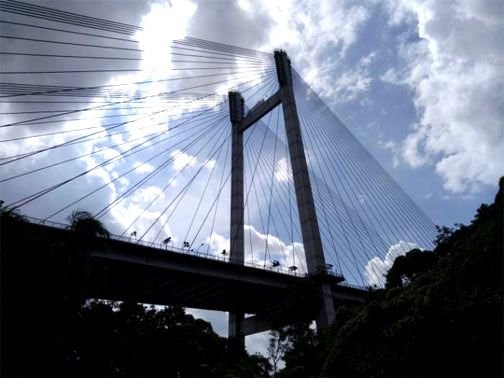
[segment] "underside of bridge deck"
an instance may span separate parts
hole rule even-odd
[[[43,238],[52,240],[58,251],[55,258],[70,259],[73,272],[80,272],[78,276],[83,277],[80,283],[80,293],[87,298],[95,298],[161,305],[177,305],[185,307],[252,314],[260,314],[259,321],[249,320],[244,326],[244,333],[249,334],[260,331],[265,327],[265,320],[270,319],[272,314],[288,305],[300,287],[318,286],[321,280],[331,285],[335,302],[357,303],[363,301],[366,290],[340,285],[341,278],[327,275],[306,277],[284,274],[265,269],[261,269],[159,248],[150,247],[135,243],[111,239],[99,239],[98,243],[75,243],[75,232],[36,224],[29,224],[30,232]],[[54,251],[33,251],[29,253],[49,253],[54,258]]]

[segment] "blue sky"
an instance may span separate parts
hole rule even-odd
[[[476,21],[487,27],[489,35],[502,33],[502,22],[483,21],[487,11],[494,15],[502,14],[502,3],[488,1],[478,2],[465,2],[467,8],[457,9],[465,4],[454,2],[422,2],[421,7],[411,3],[380,2],[376,4],[349,3],[353,6],[365,9],[368,18],[355,30],[356,38],[341,57],[341,49],[329,48],[321,56],[331,56],[338,61],[337,67],[330,71],[334,82],[345,76],[351,77],[350,86],[362,83],[362,90],[354,95],[343,89],[336,96],[326,99],[336,113],[390,173],[427,213],[436,224],[450,225],[456,222],[467,222],[481,202],[490,201],[495,193],[496,181],[502,170],[504,156],[502,114],[502,74],[496,65],[502,61],[502,37],[496,37],[494,45],[489,45],[485,55],[472,56],[470,45],[482,43],[475,38],[467,41],[467,52],[458,46],[457,32]],[[471,103],[482,86],[487,86],[487,80],[493,84],[485,93],[488,97],[488,113],[481,122],[475,117],[469,121],[461,119],[464,115],[451,107],[461,106],[469,108],[467,112],[480,113],[479,109]],[[423,139],[432,145],[428,148],[409,149],[408,141],[423,130],[428,130],[429,135]],[[445,23],[446,32],[451,35],[444,39],[436,34],[424,32],[420,37],[419,28]],[[493,75],[481,77],[471,71],[486,63],[493,69]],[[460,134],[460,145],[453,139],[454,147],[435,142],[437,138],[448,138]],[[423,85],[431,85],[434,91],[440,86],[448,86],[428,94],[431,98],[423,98],[424,94],[419,92]],[[473,75],[473,83],[458,83],[457,74]],[[437,101],[444,101],[446,110],[427,120],[426,114],[444,106]],[[463,166],[455,164],[444,166],[450,156],[460,156]],[[436,57],[437,51],[428,44],[447,50],[446,56]],[[464,91],[465,99],[444,97],[444,93],[462,96],[457,90]],[[425,70],[420,78],[413,78],[415,68]],[[450,67],[460,60],[465,60],[465,68]],[[457,13],[461,20],[453,20],[445,12]],[[464,134],[476,134],[476,139],[466,140]],[[406,12],[398,20],[392,12]],[[466,163],[480,166],[472,171]],[[429,13],[431,20],[418,20]],[[397,75],[397,80],[389,80],[387,76]],[[487,132],[496,138],[492,140],[486,138]],[[436,70],[430,68],[434,64],[442,65]],[[363,60],[372,57],[364,67]],[[484,147],[487,153],[478,154]],[[411,54],[419,54],[419,57],[411,58]]]
[[[436,167],[448,154],[439,153],[435,154],[424,153],[425,163],[418,166],[412,166],[411,159],[398,152],[404,146],[408,137],[422,118],[423,109],[415,104],[416,98],[415,87],[402,83],[388,82],[383,77],[388,70],[402,71],[407,63],[402,56],[401,45],[413,46],[425,43],[418,33],[418,20],[414,13],[402,22],[391,25],[387,8],[377,6],[372,8],[369,21],[361,30],[361,36],[349,51],[345,62],[347,66],[357,65],[360,59],[368,54],[376,54],[369,68],[370,83],[367,91],[356,102],[335,104],[334,111],[338,114],[388,171],[415,200],[436,224],[448,225],[468,222],[481,202],[491,201],[495,191],[496,175],[489,174],[489,179],[481,182],[476,175],[467,177],[459,172],[453,172],[453,176],[459,175],[461,180],[467,180],[465,185],[449,186],[447,176],[436,171]],[[493,100],[494,122],[500,125],[500,142],[496,140],[494,152],[487,157],[493,161],[488,161],[478,174],[492,167],[502,166],[503,159],[502,146],[502,87],[500,96],[496,87],[497,93],[487,93],[495,96]],[[502,59],[502,38],[491,53]],[[485,157],[472,154],[468,147],[468,151],[461,150],[470,159],[479,160]],[[492,80],[502,83],[502,75],[497,71]],[[481,7],[496,5],[489,1],[482,1]],[[449,121],[443,119],[443,115],[439,114],[438,123]],[[444,98],[447,107],[450,106],[451,98]],[[462,56],[452,55],[453,60],[463,58],[463,52]],[[448,82],[443,84],[457,86],[456,82]],[[495,33],[502,29],[502,25],[494,29]],[[502,6],[496,10],[502,14]],[[448,45],[451,41],[439,41]],[[474,139],[474,145],[482,142]],[[476,39],[468,43],[479,43]],[[478,64],[480,57],[472,63]],[[425,80],[435,80],[427,76]],[[485,133],[484,125],[480,132]],[[429,4],[435,10],[434,4]],[[454,1],[453,8],[457,8]],[[495,171],[498,176],[498,167]]]
[[[320,1],[315,8],[311,2],[287,1],[276,2],[260,1],[244,1],[199,3],[188,31],[191,35],[266,50],[281,46],[288,51],[298,72],[320,93],[335,112],[389,172],[426,212],[435,223],[449,225],[470,220],[479,203],[492,200],[504,161],[502,74],[503,46],[503,3],[491,0],[481,1]],[[214,19],[216,10],[226,10]],[[211,23],[218,18],[218,27]]]
[[[492,202],[504,164],[504,29],[504,3],[498,0],[421,1],[410,0],[356,1],[337,0],[301,1],[242,0],[232,1],[104,1],[96,0],[68,1],[48,0],[36,2],[43,5],[142,26],[146,29],[137,36],[144,51],[139,66],[143,71],[137,75],[108,74],[91,78],[94,85],[129,82],[139,78],[156,79],[170,74],[170,54],[166,52],[171,40],[189,36],[266,51],[281,48],[287,51],[296,70],[388,172],[414,200],[436,225],[447,225],[469,222],[481,202]],[[167,192],[162,192],[165,181],[153,181],[151,185],[138,192],[105,218],[112,231],[121,233],[149,201],[158,195],[166,201],[196,172],[201,171],[201,176],[218,178],[225,159],[224,153],[209,159],[192,159],[197,153],[192,149],[186,154],[171,151],[175,156],[169,171],[172,177],[188,165],[189,173],[170,185]],[[149,156],[144,154],[96,171],[81,182],[23,209],[25,213],[42,218],[86,192],[86,188],[106,184],[120,172]],[[38,167],[42,163],[90,152],[105,145],[96,142],[21,162],[2,169],[2,177]],[[44,184],[47,176],[40,175],[1,185],[1,197],[8,203]],[[97,156],[83,158],[64,170],[52,171],[50,179],[58,182],[124,150],[110,148]],[[81,206],[97,212],[135,180],[118,180]],[[59,137],[4,143],[2,157],[50,145],[67,139]],[[217,223],[213,240],[200,239],[217,251],[228,248],[227,218],[223,214]],[[89,76],[64,78],[22,76],[28,82],[65,85],[88,85]],[[188,214],[183,214],[155,230],[182,241]],[[33,70],[40,63],[25,57],[4,60],[3,71],[19,69]],[[257,251],[261,251],[266,231],[260,228],[256,218],[247,229]],[[162,206],[147,212],[135,229],[140,233],[159,216]],[[97,120],[87,118],[61,127],[104,127],[98,116],[109,113],[97,112]],[[280,231],[270,243],[278,249],[292,249],[294,244]],[[19,42],[2,41],[1,50],[31,48]],[[126,140],[139,136],[138,128],[150,125],[147,121],[136,123],[128,132]],[[0,129],[2,139],[24,135],[24,131]],[[387,268],[397,253],[380,255],[378,263]],[[148,94],[164,86],[134,87],[130,90]],[[189,195],[182,207],[187,209],[198,201],[198,197]],[[211,315],[218,329],[223,332],[222,315]],[[136,174],[152,172],[155,162],[138,170]],[[3,115],[2,124],[15,121],[16,117]],[[2,112],[17,108],[13,104],[3,103]],[[210,187],[208,196],[216,194],[216,188]],[[218,215],[227,211],[222,203]],[[66,214],[60,214],[55,220],[64,220]],[[9,81],[20,81],[19,77],[9,77]],[[224,95],[228,88],[216,88]],[[195,110],[188,103],[184,111]]]

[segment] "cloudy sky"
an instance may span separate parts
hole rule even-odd
[[[287,50],[296,70],[388,172],[398,182],[435,224],[444,225],[468,222],[481,202],[491,201],[504,166],[504,2],[496,0],[423,1],[389,0],[363,2],[338,0],[300,1],[239,0],[235,1],[143,1],[93,0],[67,1],[49,0],[32,3],[144,27],[136,36],[143,52],[136,66],[141,72],[136,74],[108,73],[92,76],[37,76],[37,81],[30,81],[30,76],[2,75],[2,82],[23,82],[52,85],[101,85],[167,77],[171,62],[163,52],[172,40],[189,36],[269,52],[276,48]],[[115,209],[109,219],[115,232],[122,232],[141,211],[141,205],[159,196],[169,198],[159,183],[146,187]],[[224,150],[214,155],[208,149],[205,159],[192,159],[192,155],[175,149],[171,169],[174,174],[187,167],[208,177],[220,178],[219,162],[226,159]],[[68,140],[65,135],[2,143],[1,156],[6,157]],[[76,197],[70,194],[83,193],[82,186],[77,185],[70,190],[56,195],[41,204],[23,209],[29,215],[44,217]],[[50,69],[52,64],[25,56],[3,56],[2,71]],[[42,182],[46,176],[37,176],[35,185],[30,179],[2,184],[0,197],[8,203]],[[79,165],[52,173],[51,179],[56,181],[102,161],[93,155],[79,159]],[[376,257],[375,264],[387,268],[392,264],[393,258],[409,247],[409,240],[398,241],[383,255]],[[102,208],[120,191],[127,187],[130,182],[117,180],[104,195],[93,199],[94,210]],[[2,178],[40,165],[40,157],[23,160],[2,170]],[[95,171],[88,180],[88,185],[108,183],[120,166],[119,162],[113,169]],[[1,39],[1,51],[34,51],[34,47],[23,42]],[[20,119],[9,113],[25,109],[3,100],[2,105],[2,125]],[[212,240],[201,240],[218,250],[225,248],[227,241],[222,232]],[[277,234],[278,238],[269,242],[287,250],[295,248],[294,241]],[[89,113],[81,128],[104,127],[99,118],[105,114],[100,111],[93,122]],[[26,131],[1,129],[2,140],[25,135]],[[152,171],[155,163],[141,165],[142,158],[127,163],[138,166],[137,173]],[[264,233],[249,222],[250,241],[264,239]],[[165,235],[177,235],[177,225],[166,221],[162,227]],[[1,34],[19,35],[20,30],[4,23]],[[146,226],[160,214],[158,209],[144,214]],[[80,147],[79,154],[84,154],[101,146],[95,143]],[[169,184],[174,191],[184,185],[183,176]],[[104,149],[102,160],[125,150]],[[131,139],[142,125],[139,121],[127,136]],[[223,329],[223,317],[213,316],[219,330]],[[218,104],[218,98],[211,98],[203,107]],[[182,108],[187,112],[198,107],[188,103]],[[63,154],[51,158],[50,162],[70,156]],[[149,93],[157,88],[153,85],[140,93]],[[226,94],[228,88],[217,88],[218,93]],[[196,203],[198,199],[189,196],[189,202]],[[132,87],[131,94],[141,90],[137,87]],[[54,36],[49,32],[45,33],[46,39]],[[74,42],[91,40],[74,38]],[[78,128],[78,124],[62,127]],[[17,22],[23,19],[8,16]]]

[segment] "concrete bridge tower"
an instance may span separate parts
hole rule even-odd
[[[289,152],[305,254],[308,274],[326,273],[326,266],[313,196],[296,105],[292,79],[291,63],[286,53],[278,49],[274,54],[277,76],[280,87],[278,91],[268,99],[258,104],[245,117],[243,97],[237,92],[229,92],[230,115],[232,127],[231,220],[230,247],[230,262],[240,264],[244,264],[244,205],[243,156],[243,132],[250,127],[278,105],[282,105]],[[330,284],[320,283],[320,290],[321,306],[316,320],[318,328],[326,327],[334,320],[335,312]],[[244,314],[238,313],[229,313],[229,336],[244,341],[244,336],[242,329]]]

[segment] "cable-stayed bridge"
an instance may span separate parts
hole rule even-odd
[[[259,316],[280,303],[287,289],[301,280],[316,278],[323,304],[319,324],[331,322],[338,301],[359,300],[359,291],[347,285],[378,285],[394,257],[413,248],[431,248],[435,233],[434,225],[293,68],[285,52],[268,53],[194,38],[170,39],[168,46],[149,46],[145,28],[22,2],[0,1],[2,29],[0,36],[2,62],[0,90],[2,119],[0,127],[2,200],[6,208],[40,218],[32,225],[34,232],[51,233],[62,240],[70,236],[54,223],[64,223],[73,209],[85,209],[103,222],[115,236],[105,251],[89,250],[94,265],[109,265],[107,284],[88,295],[230,311],[230,335],[238,337],[266,328]],[[258,314],[259,318],[243,320],[243,313]]]

